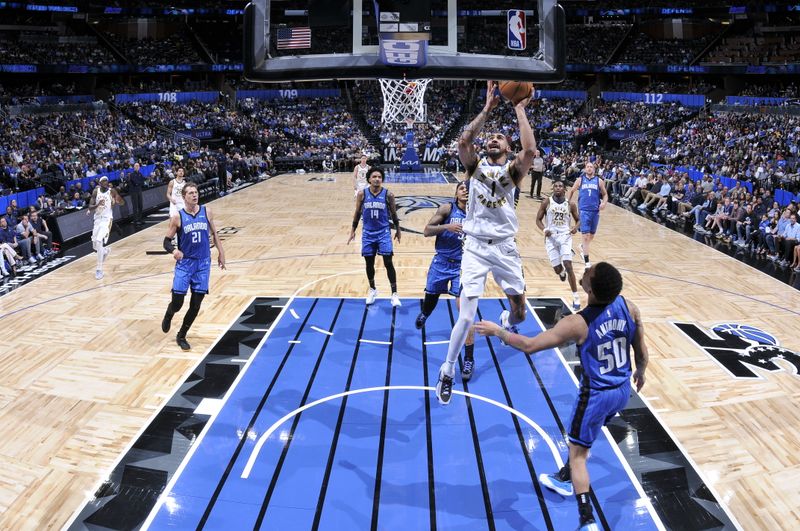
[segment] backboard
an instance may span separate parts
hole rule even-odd
[[[345,79],[406,78],[510,80],[557,83],[564,79],[565,47],[565,15],[556,0],[521,0],[517,2],[500,2],[512,8],[492,9],[492,3],[479,3],[474,0],[356,0],[345,1],[313,0],[295,9],[286,6],[292,2],[265,0],[252,0],[245,9],[245,77],[251,81],[276,82]],[[490,9],[475,9],[483,4]]]

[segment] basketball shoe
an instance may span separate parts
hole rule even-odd
[[[568,465],[564,465],[556,474],[539,474],[539,482],[547,488],[563,496],[573,496],[573,486],[570,479]]]
[[[508,310],[504,310],[500,315],[500,319],[499,317],[501,327],[511,333],[515,334],[519,333],[517,325],[511,325],[509,322],[510,313]],[[500,339],[500,340],[503,345],[508,345]]]
[[[474,368],[474,357],[465,355],[464,360],[462,365],[461,376],[463,382],[468,382],[471,378],[473,374]]]
[[[449,404],[452,396],[453,378],[445,374],[440,367],[439,375],[439,379],[436,386],[436,396],[440,404],[445,405]]]
[[[367,295],[366,300],[366,305],[372,305],[375,301],[378,293],[376,289],[374,288],[370,288]]]

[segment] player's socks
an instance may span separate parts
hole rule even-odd
[[[465,353],[461,371],[462,381],[467,382],[471,379],[474,369],[474,344],[469,345],[465,345]]]

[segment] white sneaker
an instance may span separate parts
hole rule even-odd
[[[371,305],[375,302],[378,293],[376,289],[372,288],[370,288],[367,295],[366,300],[366,305]]]
[[[40,261],[44,260],[44,257],[40,254],[42,253],[40,253],[36,255],[37,260],[41,260]]]
[[[573,310],[580,310],[581,306],[581,302],[580,297],[573,297],[573,301],[572,306]]]
[[[394,307],[398,307],[402,305],[398,295],[397,293],[392,293],[391,298],[391,305]]]
[[[99,280],[103,279],[104,275],[103,271],[99,270],[97,270],[95,276],[97,280]]]
[[[36,258],[32,256],[28,259],[28,260],[30,264],[36,264]]]

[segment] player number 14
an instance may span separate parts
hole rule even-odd
[[[606,342],[598,346],[597,355],[599,360],[606,365],[600,367],[600,374],[605,374],[613,370],[624,367],[627,363],[627,337],[619,337],[612,341]]]

